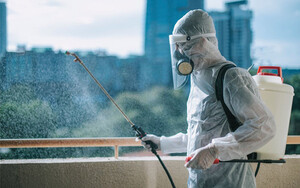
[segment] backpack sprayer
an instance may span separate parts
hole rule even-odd
[[[72,53],[68,51],[65,51],[66,55],[71,55],[75,57],[74,62],[79,62],[93,79],[101,89],[104,93],[109,99],[117,108],[121,113],[123,116],[131,126],[131,127],[135,132],[137,137],[140,139],[146,136],[147,134],[142,128],[135,125],[128,117],[114,100],[105,89],[93,75],[85,65],[81,59],[74,53]],[[157,157],[159,161],[166,173],[173,188],[175,188],[175,185],[170,174],[167,169],[160,157],[155,150],[159,147],[151,141],[144,141],[151,146],[151,152]]]
[[[253,78],[257,85],[263,100],[267,106],[271,111],[275,118],[277,132],[274,138],[265,145],[258,150],[246,156],[249,159],[236,159],[228,161],[221,161],[218,159],[215,160],[213,164],[224,163],[257,163],[257,167],[255,173],[255,177],[257,176],[261,163],[280,163],[278,164],[287,162],[282,158],[284,155],[288,130],[293,97],[294,93],[294,90],[291,85],[283,84],[282,72],[281,67],[267,66],[260,66],[257,71],[257,75],[253,76]],[[220,68],[216,81],[215,86],[216,99],[220,101],[225,112],[231,130],[234,131],[242,124],[238,120],[230,111],[226,105],[224,101],[223,94],[223,82],[226,71],[231,68],[235,68],[235,65],[227,64]],[[277,70],[277,74],[264,72],[261,71],[265,69],[270,69]],[[193,157],[187,157],[186,162],[190,161]],[[248,73],[251,68],[252,68],[254,64],[248,69]]]

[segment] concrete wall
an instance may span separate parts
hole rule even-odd
[[[112,158],[73,159],[55,159],[33,160],[4,160],[0,161],[0,187],[8,188],[26,187],[35,188],[46,187],[65,188],[69,187],[76,188],[88,188],[92,187],[115,188],[125,187],[134,188],[155,188],[162,187],[164,188],[171,187],[166,175],[156,158],[152,157],[142,157],[140,158],[121,158],[117,160]],[[272,187],[300,187],[300,156],[286,158],[287,163],[283,165],[267,164],[262,164],[257,179],[257,188],[261,187],[265,188]],[[184,166],[184,157],[162,157],[173,178],[176,187],[186,187],[186,183],[188,174]]]
[[[285,156],[286,163],[284,164],[261,164],[260,169],[256,178],[258,188],[299,188],[300,186],[300,155],[288,155],[290,156]],[[255,171],[256,168],[256,164],[252,166]]]

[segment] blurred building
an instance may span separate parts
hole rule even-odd
[[[28,84],[41,87],[44,85],[51,83],[66,83],[68,80],[66,73],[65,55],[62,53],[54,53],[51,48],[35,48],[30,51],[10,52],[6,52],[1,61],[1,85],[4,89],[8,88],[12,85],[17,84]]]
[[[170,58],[170,53],[169,40],[168,36],[172,33],[173,28],[178,19],[179,19],[191,9],[195,9],[204,8],[204,0],[148,0],[146,8],[145,36],[145,41],[144,45],[145,53],[147,60],[144,65],[142,63],[141,71],[144,83],[143,84],[145,88],[152,85],[172,85],[171,67]]]
[[[153,85],[165,85],[170,86],[172,85],[171,78],[170,50],[168,37],[172,32],[174,26],[178,19],[179,19],[190,10],[195,9],[204,9],[204,0],[166,0],[162,1],[156,0],[148,0],[146,9],[145,40],[144,46],[146,61],[141,64],[142,87],[147,88]],[[248,0],[244,0],[240,1],[230,1],[225,4],[227,10],[218,12],[214,11],[208,13],[213,17],[219,43],[219,48],[223,56],[227,59],[234,62],[240,67],[247,68],[252,64],[250,53],[251,49],[252,37],[251,20],[252,22],[252,12],[247,6]]]
[[[225,3],[226,10],[222,12],[209,12],[213,19],[215,24],[218,41],[218,45],[221,52],[224,57],[228,60],[232,61],[237,64],[238,67],[248,68],[252,63],[250,52],[251,52],[252,34],[251,24],[252,18],[252,11],[247,7],[248,0],[244,0],[240,1],[234,1]]]
[[[99,53],[87,52],[79,55],[95,75],[113,95],[125,90],[143,90],[156,85],[172,86],[170,49],[168,36],[172,33],[173,28],[178,19],[179,19],[190,10],[195,9],[204,9],[204,0],[148,0],[146,10],[145,35],[145,56],[131,56],[125,59],[121,59],[115,56],[110,56],[103,52]],[[6,8],[5,3],[0,3],[0,52],[4,54],[1,62],[0,77],[1,87],[8,87],[16,83],[68,83],[72,82],[77,83],[86,83],[85,86],[78,86],[94,90],[98,93],[95,89],[95,85],[81,67],[68,62],[73,58],[65,56],[62,52],[55,53],[51,48],[34,48],[28,51],[24,45],[19,45],[16,52],[6,52]],[[220,51],[229,60],[235,62],[238,66],[247,67],[251,65],[250,50],[252,39],[251,23],[252,13],[247,7],[247,0],[226,3],[226,10],[222,12],[209,12],[214,20],[216,28]]]
[[[7,43],[7,32],[6,15],[6,3],[4,2],[0,2],[0,59],[3,56],[6,51]]]
[[[146,88],[143,86],[144,79],[147,79],[147,76],[145,76],[141,77],[141,65],[145,63],[146,61],[145,57],[143,56],[129,56],[128,58],[124,59],[120,59],[121,65],[119,72],[118,78],[120,83],[123,87],[124,90],[135,91],[140,91]]]
[[[0,62],[1,63],[0,72],[0,80],[1,86],[4,90],[15,84],[29,84],[35,87],[42,92],[52,91],[60,87],[70,87],[75,96],[80,100],[86,98],[87,95],[91,97],[97,97],[102,94],[102,93],[92,79],[80,64],[73,62],[74,57],[67,56],[61,52],[55,52],[50,48],[33,48],[27,52],[25,45],[16,52],[6,52]],[[140,89],[139,74],[140,64],[145,62],[144,57],[138,56],[132,56],[126,59],[121,59],[115,56],[96,54],[92,52],[84,53],[76,52],[88,68],[106,89],[113,95],[125,90],[130,90],[132,91]]]

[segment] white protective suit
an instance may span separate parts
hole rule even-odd
[[[228,121],[220,101],[217,101],[215,93],[215,81],[217,77],[219,69],[224,65],[231,62],[227,61],[220,53],[217,47],[217,39],[213,37],[208,38],[202,37],[193,40],[182,44],[178,44],[184,53],[195,63],[195,67],[191,77],[191,85],[190,92],[187,104],[187,115],[188,127],[187,134],[179,133],[173,136],[160,138],[160,146],[163,153],[172,153],[187,152],[188,156],[197,149],[204,147],[210,144],[218,151],[218,158],[224,161],[228,160],[246,158],[246,155],[253,152],[268,142],[275,134],[275,124],[273,116],[261,100],[257,86],[251,76],[246,70],[239,68],[233,68],[228,70],[225,75],[224,82],[224,99],[227,106],[232,113],[242,124],[235,132],[231,132]],[[256,187],[254,174],[249,163],[218,163],[205,170],[192,168],[188,168],[189,174],[188,187],[229,187],[234,188],[249,187]],[[193,36],[206,33],[211,33],[215,32],[214,26],[211,17],[205,12],[201,10],[195,10],[189,12],[177,22],[174,28],[173,35],[179,34]]]

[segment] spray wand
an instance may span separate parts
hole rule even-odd
[[[85,65],[81,59],[74,53],[72,53],[68,51],[65,52],[66,55],[70,55],[75,57],[74,62],[79,62],[84,68],[96,83],[101,89],[108,98],[116,107],[131,126],[131,127],[135,132],[137,137],[140,139],[146,136],[148,134],[140,127],[135,125],[128,117],[114,100],[106,90],[100,83],[93,75]],[[159,147],[151,141],[144,141],[151,146],[151,151],[158,159],[165,171],[168,177],[173,188],[175,188],[175,185],[167,169],[161,159],[159,155],[157,154],[156,149]]]

